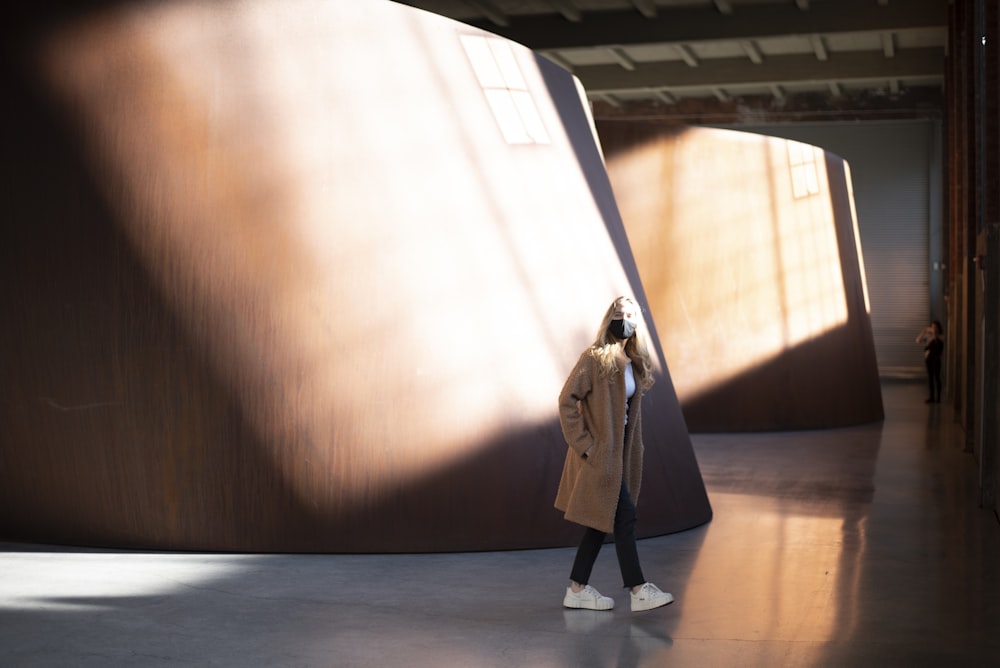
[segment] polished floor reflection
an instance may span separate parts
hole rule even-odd
[[[977,507],[977,467],[946,405],[924,405],[922,384],[884,383],[885,423],[833,431],[756,434],[697,435],[692,437],[716,516],[710,524],[688,532],[639,542],[646,575],[678,598],[674,605],[633,615],[621,590],[612,546],[599,557],[592,584],[617,600],[610,614],[561,608],[562,591],[574,552],[570,549],[439,555],[266,555],[130,553],[4,545],[0,554],[0,664],[12,666],[531,666],[997,666],[1000,654],[1000,527],[995,514]]]

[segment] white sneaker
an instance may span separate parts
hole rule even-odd
[[[564,607],[578,609],[603,610],[610,610],[614,607],[614,602],[612,598],[602,595],[590,585],[586,585],[580,592],[574,592],[571,587],[567,587],[566,593],[563,603]]]
[[[674,598],[672,594],[661,591],[657,586],[648,582],[643,584],[637,593],[631,593],[631,610],[635,612],[648,610],[664,606],[673,602]]]

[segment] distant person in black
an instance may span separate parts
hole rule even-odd
[[[924,403],[939,403],[941,399],[941,363],[944,345],[942,336],[943,330],[940,322],[935,320],[918,335],[916,342],[924,346],[925,365],[927,370],[929,387],[929,396]]]

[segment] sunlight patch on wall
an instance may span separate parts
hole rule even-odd
[[[611,160],[616,193],[647,291],[663,310],[655,312],[668,363],[675,369],[674,380],[679,396],[690,396],[773,359],[786,350],[828,332],[847,321],[847,307],[834,216],[823,151],[815,147],[757,135],[703,129],[695,135],[685,133],[640,145]],[[663,319],[664,312],[683,320],[671,334],[671,322]]]
[[[788,168],[793,174],[791,199],[776,181],[773,196],[773,220],[777,233],[777,257],[776,279],[785,286],[781,299],[787,322],[787,333],[782,348],[789,348],[822,334],[845,322],[848,316],[834,216],[825,169],[825,155],[822,149],[789,141]],[[780,170],[781,156],[772,144],[770,163]]]
[[[110,192],[123,226],[166,297],[281,470],[309,507],[344,509],[385,496],[495,440],[501,434],[554,422],[559,388],[611,300],[632,290],[588,181],[531,51],[432,15],[420,15],[392,3],[315,3],[309,12],[283,12],[280,3],[167,4],[133,17],[126,12],[69,32],[52,43],[50,70],[59,87],[82,100],[106,171],[99,180]]]
[[[509,41],[503,38],[478,35],[462,35],[460,39],[499,126],[506,141],[511,144],[549,143],[549,138]]]

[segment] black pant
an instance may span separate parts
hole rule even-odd
[[[621,484],[614,523],[615,546],[624,586],[628,588],[645,583],[638,556],[635,534],[635,527],[637,516],[635,507],[632,501],[624,479]],[[571,574],[571,580],[585,586],[589,581],[592,569],[607,534],[598,530],[588,527],[580,542]]]
[[[929,401],[936,402],[941,402],[941,379],[940,375],[941,369],[941,364],[940,360],[929,359],[924,361],[927,369],[929,386]]]

